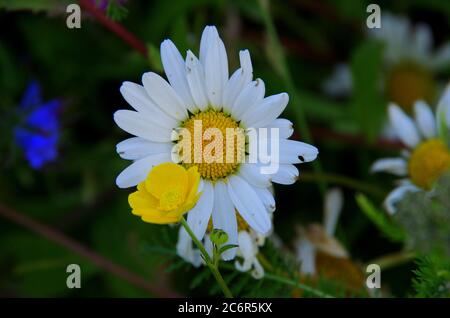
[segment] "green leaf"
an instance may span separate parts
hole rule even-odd
[[[165,270],[166,273],[170,273],[174,271],[179,269],[185,265],[186,265],[186,261],[185,263],[182,259],[178,259],[168,266]]]
[[[120,21],[124,19],[128,14],[128,9],[123,5],[116,0],[112,0],[108,2],[108,4],[106,12],[107,16],[111,18],[114,21]]]
[[[200,272],[199,274],[194,277],[189,286],[190,289],[194,289],[199,286],[200,286],[201,283],[205,281],[211,276],[211,272],[210,271],[206,266],[205,269],[201,271]]]
[[[304,111],[308,116],[320,121],[327,123],[338,121],[348,118],[348,105],[336,102],[331,101],[323,98],[305,90],[297,90],[299,102],[299,107],[302,107]],[[297,109],[292,109],[293,113]],[[288,109],[290,111],[292,110],[289,107]]]
[[[383,211],[378,210],[373,204],[365,195],[361,194],[356,194],[356,201],[358,205],[365,214],[380,231],[389,239],[395,242],[403,242],[405,239],[405,233],[402,228],[392,222]]]
[[[63,1],[59,0],[40,0],[38,1],[34,0],[0,0],[0,9],[4,9],[13,11],[14,10],[30,10],[35,12],[42,11],[50,11],[54,10],[58,7],[65,6],[72,2],[67,0]]]
[[[371,41],[366,41],[361,44],[353,53],[351,60],[351,67],[353,88],[354,92],[352,101],[353,111],[356,120],[359,125],[361,132],[364,133],[369,140],[374,140],[378,134],[382,123],[385,117],[386,103],[381,96],[380,90],[382,63],[382,46],[379,42]]]
[[[446,113],[449,111],[448,103],[450,103],[450,95],[447,91],[444,95],[442,99],[439,103],[436,111],[437,125],[439,137],[447,144],[450,143],[450,134],[446,118],[450,115]]]
[[[232,244],[224,246],[219,249],[219,254],[223,254],[226,251],[230,249],[238,247],[238,245],[235,245]]]
[[[450,263],[448,259],[444,259],[434,256],[424,256],[417,261],[418,269],[413,272],[416,276],[413,280],[413,285],[416,292],[416,297],[421,297],[434,298],[443,297],[447,298],[450,297],[450,287],[449,283],[450,279]]]
[[[149,43],[147,45],[147,49],[148,55],[147,57],[151,67],[152,67],[155,72],[163,73],[163,68],[159,51],[153,44]]]

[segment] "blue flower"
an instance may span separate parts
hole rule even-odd
[[[59,114],[61,107],[61,102],[58,100],[53,100],[46,102],[42,102],[41,92],[39,84],[33,80],[28,86],[20,104],[20,112],[24,115],[24,119],[14,130],[14,138],[19,147],[23,149],[25,156],[32,168],[39,169],[46,163],[53,161],[57,158],[58,154],[57,146],[59,138]]]

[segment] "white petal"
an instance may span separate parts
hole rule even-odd
[[[433,39],[431,31],[428,25],[422,24],[415,26],[414,42],[415,40],[415,48],[420,55],[423,56],[428,56],[429,53],[432,46]]]
[[[170,116],[161,110],[151,99],[148,95],[143,86],[135,83],[129,82],[125,82],[120,86],[120,91],[125,100],[131,105],[134,109],[143,114],[157,119],[157,120],[162,126],[174,128],[177,124],[177,121],[174,117]]]
[[[318,154],[318,149],[311,145],[299,141],[283,139],[279,139],[279,149],[280,153],[279,158],[279,162],[284,164],[291,163],[297,163],[308,162],[312,161],[316,159]]]
[[[183,101],[185,106],[190,110],[194,110],[194,102],[191,95],[186,76],[186,72],[185,63],[181,55],[176,47],[171,40],[166,40],[161,43],[161,58],[165,73],[172,87],[176,91]]]
[[[204,245],[205,249],[210,257],[212,258],[213,256],[213,245],[209,234],[206,234],[204,240]],[[204,261],[202,258],[202,262],[204,263]]]
[[[250,54],[251,53],[247,50],[242,50],[239,52],[239,56],[241,68],[246,79],[243,84],[245,84],[251,81],[253,74],[253,69]]]
[[[328,77],[322,86],[322,90],[329,96],[338,97],[349,95],[351,93],[353,84],[352,79],[350,67],[346,64],[338,64],[333,71],[329,78]]]
[[[211,104],[214,108],[219,109],[222,107],[222,95],[228,80],[228,62],[225,47],[219,36],[216,27],[210,26],[205,28],[205,33],[207,28],[209,28],[209,34],[207,38],[207,46],[206,51],[203,51],[201,46],[200,59],[204,67],[205,73],[206,92]],[[204,59],[202,55],[206,55]]]
[[[399,186],[389,193],[385,200],[384,205],[386,209],[390,214],[394,214],[396,211],[396,203],[402,199],[404,195],[408,192],[416,192],[421,190],[415,186],[411,184],[407,184],[405,185]]]
[[[239,52],[241,68],[237,69],[232,75],[226,84],[222,98],[223,98],[223,106],[225,111],[230,112],[232,106],[237,97],[245,86],[252,80],[253,76],[253,70],[249,50],[243,50]]]
[[[251,237],[247,231],[240,231],[238,235],[238,241],[239,249],[244,259],[251,258],[255,257],[255,252],[256,252],[254,247],[252,238]]]
[[[143,73],[142,80],[145,89],[150,97],[158,106],[162,110],[167,114],[176,118],[181,121],[186,119],[187,115],[186,106],[184,105],[182,100],[175,91],[162,77],[155,73],[151,72]]]
[[[235,266],[236,270],[243,272],[246,272],[250,270],[252,265],[252,260],[247,258],[244,258],[242,262],[238,260],[235,261]]]
[[[203,184],[203,190],[201,195],[195,207],[188,212],[188,217],[187,221],[191,229],[199,240],[202,240],[208,225],[212,212],[213,208],[214,196],[214,191],[213,187],[211,183],[204,181]]]
[[[261,165],[257,164],[249,163],[243,163],[240,167],[239,174],[248,182],[253,185],[257,187],[263,188],[267,188],[270,184],[270,175],[264,174],[261,173]]]
[[[251,227],[257,232],[261,234],[265,234],[269,232],[271,228],[271,221],[269,215],[268,215],[264,206],[258,196],[253,189],[248,183],[238,176],[233,176],[229,178],[228,187],[228,192],[233,203],[239,213],[249,225]]]
[[[259,105],[254,108],[254,111],[246,113],[241,119],[247,128],[253,127],[254,128],[261,127],[265,127],[279,116],[283,111],[287,105],[289,100],[288,94],[284,93],[275,95],[269,96],[263,99],[263,100]]]
[[[382,28],[372,30],[380,30],[381,39],[385,45],[385,60],[389,63],[394,63],[399,61],[402,58],[411,56],[411,44],[413,41],[411,33],[411,27],[409,21],[404,17],[382,14]]]
[[[205,110],[208,106],[209,102],[206,92],[204,73],[203,66],[194,54],[189,50],[186,57],[186,67],[187,79],[190,90],[196,106],[201,110]]]
[[[446,135],[449,133],[450,125],[450,85],[448,85],[445,90],[438,104],[436,118],[439,135]]]
[[[315,274],[316,270],[316,260],[315,262],[316,254],[316,250],[312,243],[305,238],[301,238],[296,246],[296,252],[298,260],[301,262],[300,271],[304,274],[311,275]]]
[[[126,110],[119,110],[114,113],[114,120],[119,127],[125,131],[131,134],[151,141],[160,142],[170,142],[171,138],[172,128],[159,125],[156,121],[157,119],[134,111]]]
[[[213,30],[216,27],[210,26],[206,26],[203,31],[202,34],[200,44],[199,58],[202,65],[205,65],[208,47],[209,47],[212,36]]]
[[[446,43],[441,47],[439,48],[432,59],[432,64],[433,68],[437,70],[440,69],[448,67],[450,64],[450,43]]]
[[[299,171],[298,170],[294,165],[290,164],[281,164],[279,167],[278,171],[271,177],[272,181],[279,184],[289,185],[295,183],[297,180],[299,175]]]
[[[370,169],[372,173],[382,172],[386,172],[399,176],[403,176],[407,175],[408,171],[407,162],[402,158],[385,158],[377,160],[373,163]]]
[[[436,120],[434,115],[429,106],[423,101],[416,101],[414,105],[414,109],[415,119],[418,127],[423,136],[427,138],[431,138],[435,137],[437,133],[436,128]]]
[[[257,258],[255,257],[253,261],[253,269],[251,273],[252,277],[256,279],[260,279],[264,277],[264,269]]]
[[[238,236],[239,254],[243,259],[242,263],[236,259],[235,264],[235,268],[240,271],[245,272],[251,269],[254,257],[255,257],[255,253],[254,252],[252,239],[249,234],[245,231],[240,231]]]
[[[193,243],[191,238],[182,225],[179,230],[179,234],[178,238],[177,247],[176,245],[177,254],[181,257],[186,261],[192,264],[193,266],[198,267],[202,262],[201,254],[198,249],[194,249],[192,245]]]
[[[271,213],[275,211],[276,207],[276,205],[274,197],[270,190],[267,188],[261,188],[255,187],[254,190],[263,204],[266,208],[269,213]]]
[[[420,141],[420,137],[417,130],[413,120],[403,112],[401,108],[395,104],[391,103],[388,108],[389,116],[390,121],[398,136],[402,141],[403,143],[413,149]]]
[[[254,278],[258,279],[262,278],[264,274],[264,270],[258,260],[256,256],[258,250],[256,246],[255,248],[254,242],[251,236],[245,231],[241,231],[239,234],[239,250],[242,255],[243,259],[243,263],[242,264],[238,261],[235,262],[235,266],[237,270],[245,272],[252,269],[251,273]]]
[[[342,192],[339,188],[333,188],[327,192],[325,197],[324,204],[324,221],[323,223],[325,231],[329,237],[333,237],[334,235],[338,219],[342,209],[343,203],[344,198]]]
[[[133,137],[128,139],[124,140],[116,145],[116,150],[120,157],[124,159],[131,160],[135,160],[140,159],[149,155],[161,153],[171,153],[173,145],[172,143],[162,143],[152,142],[139,137]]]
[[[238,241],[238,236],[237,221],[236,216],[235,209],[229,195],[228,196],[226,185],[220,181],[215,183],[214,188],[214,208],[212,213],[213,223],[214,229],[220,229],[226,232],[228,235],[229,240],[226,244],[230,244],[237,245]],[[236,254],[236,248],[232,248],[221,255],[224,260],[230,260],[234,258]]]
[[[146,178],[151,169],[156,165],[166,162],[171,162],[171,154],[155,154],[138,160],[134,162],[126,168],[120,173],[116,179],[116,183],[119,188],[126,188],[135,186]]]
[[[286,119],[282,118],[277,118],[266,126],[266,128],[278,128],[279,130],[279,138],[287,139],[288,138],[292,135],[294,131],[292,122]]]
[[[264,97],[265,91],[265,87],[264,82],[260,79],[256,79],[256,80],[247,84],[238,96],[232,106],[231,111],[231,115],[235,118],[241,118],[246,112],[250,112],[257,106],[261,103]]]

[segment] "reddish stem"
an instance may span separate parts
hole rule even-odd
[[[102,24],[108,29],[114,33],[125,42],[140,53],[145,57],[147,57],[147,48],[145,44],[122,26],[122,25],[112,20],[105,15],[103,11],[98,8],[89,0],[79,0],[79,5],[91,14]]]
[[[134,285],[152,294],[161,297],[172,298],[181,297],[176,293],[168,289],[164,286],[158,286],[151,284],[143,278],[131,272],[126,269],[67,236],[55,229],[32,219],[27,216],[16,211],[4,205],[0,204],[0,215],[13,222],[20,225],[49,240],[68,249],[76,254],[88,259],[94,264]]]
[[[370,144],[363,136],[359,135],[355,135],[337,132],[328,129],[324,127],[313,127],[312,130],[313,139],[330,141],[330,140],[344,143],[349,145],[353,145],[360,146],[364,145],[385,150],[391,149],[394,150],[400,150],[405,148],[403,144],[399,141],[391,140],[385,138],[381,138],[377,139],[374,143]],[[296,137],[295,133],[293,137]]]

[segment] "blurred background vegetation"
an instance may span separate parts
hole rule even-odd
[[[382,280],[384,296],[431,296],[419,279],[433,271],[433,259],[402,257],[404,239],[388,235],[390,229],[383,217],[381,202],[392,187],[392,177],[370,175],[369,168],[374,159],[395,155],[399,145],[378,139],[388,100],[377,91],[377,82],[381,76],[382,47],[366,37],[367,1],[295,0],[261,2],[257,1],[191,0],[113,2],[103,12],[144,43],[148,51],[147,57],[129,46],[90,12],[82,8],[82,29],[67,29],[65,8],[70,1],[42,0],[0,0],[0,207],[3,212],[0,217],[0,296],[116,297],[220,294],[219,290],[211,290],[213,280],[208,273],[184,263],[175,255],[176,229],[146,224],[131,215],[127,200],[128,191],[116,189],[115,178],[128,163],[115,154],[115,145],[126,136],[113,122],[112,113],[127,106],[118,90],[124,80],[139,82],[143,72],[161,70],[158,54],[160,41],[171,38],[182,53],[191,48],[196,53],[204,25],[213,24],[218,27],[229,55],[230,70],[238,67],[238,49],[248,48],[251,52],[255,76],[265,80],[267,94],[288,91],[292,97],[284,116],[295,122],[296,132],[294,138],[305,140],[309,131],[313,144],[320,148],[319,165],[301,165],[299,182],[292,186],[275,186],[277,209],[274,216],[275,231],[286,245],[286,251],[267,244],[266,252],[279,270],[292,271],[297,265],[285,257],[296,234],[294,225],[321,221],[324,189],[330,185],[344,188],[345,203],[336,235],[350,252],[353,264],[360,266],[387,255],[400,255],[401,261],[383,269]],[[62,103],[58,159],[40,169],[30,167],[22,151],[14,141],[14,129],[20,117],[20,100],[32,79],[40,83],[44,100],[59,99]],[[430,26],[437,45],[450,39],[450,6],[446,1],[402,0],[398,1],[379,1],[382,11],[408,16],[412,23],[423,22]],[[308,296],[308,292],[296,293],[295,287],[263,279],[259,281],[225,267],[226,277],[237,293],[243,296]],[[322,91],[323,83],[339,62],[351,63],[356,92],[347,98],[328,98]],[[365,296],[364,288],[350,294],[329,278],[311,284],[335,296]],[[66,286],[66,266],[72,263],[80,264],[82,271],[82,288],[70,290]],[[19,225],[21,214],[39,223]],[[447,68],[435,80],[448,81],[450,72]],[[52,238],[56,230],[70,240],[61,245],[61,237]],[[268,5],[267,12],[262,9],[261,3]],[[89,248],[89,253],[83,255],[84,247]]]

